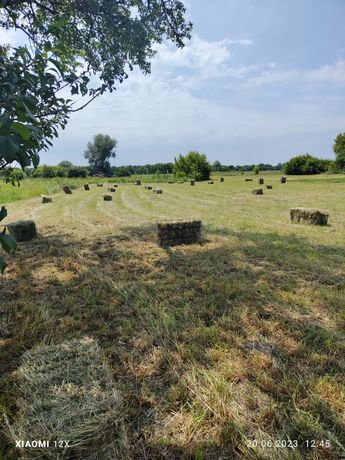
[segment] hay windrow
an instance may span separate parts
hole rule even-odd
[[[40,346],[24,354],[20,368],[16,371],[19,381],[19,391],[21,396],[18,415],[13,425],[8,427],[9,435],[15,445],[16,440],[49,440],[50,448],[41,447],[33,449],[23,449],[22,458],[30,460],[42,456],[48,459],[67,458],[93,460],[124,458],[126,447],[126,438],[124,429],[121,397],[113,382],[110,370],[102,355],[101,350],[93,339],[85,338],[81,340],[72,340],[56,345]],[[69,447],[65,449],[53,447],[56,440],[69,440]]]

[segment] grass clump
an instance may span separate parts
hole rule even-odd
[[[92,459],[110,459],[123,458],[126,447],[126,438],[123,425],[120,394],[115,388],[110,371],[96,342],[88,337],[83,339],[67,341],[57,345],[41,345],[24,354],[21,365],[17,372],[21,397],[17,417],[13,425],[8,425],[8,433],[14,445],[21,440],[27,441],[42,440],[49,441],[49,447],[25,448],[22,453],[24,459],[44,458],[48,459],[67,458],[91,460]],[[59,441],[67,441],[69,447],[59,446]]]

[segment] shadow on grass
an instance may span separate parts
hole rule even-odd
[[[67,234],[48,234],[21,246],[5,277],[0,280],[2,294],[0,332],[2,355],[1,404],[9,415],[15,412],[16,403],[11,374],[24,350],[42,342],[55,342],[90,334],[99,341],[112,365],[114,376],[121,386],[127,405],[126,419],[131,443],[131,458],[258,458],[259,453],[247,447],[247,441],[259,436],[265,439],[298,439],[300,458],[339,458],[345,443],[344,424],[341,414],[341,376],[344,371],[344,280],[345,250],[330,246],[314,245],[306,239],[272,233],[236,232],[224,229],[206,232],[206,244],[176,247],[166,251],[156,246],[154,225],[124,228],[115,236],[74,238]],[[330,439],[332,448],[306,449],[306,439]],[[270,458],[299,458],[278,450]]]

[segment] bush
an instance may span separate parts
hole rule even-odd
[[[328,169],[330,162],[329,160],[325,160],[319,159],[308,154],[292,157],[284,166],[284,172],[288,175],[302,175],[319,174],[324,172]]]
[[[205,155],[200,153],[196,151],[191,151],[185,156],[179,155],[178,159],[175,158],[174,171],[177,177],[186,177],[193,178],[198,181],[205,180],[209,179],[212,168],[207,159]]]
[[[256,175],[258,175],[260,171],[260,170],[259,166],[255,166],[253,169],[253,173]]]
[[[87,168],[83,167],[75,167],[77,166],[70,168],[67,173],[67,177],[72,178],[76,178],[80,177],[84,178],[86,177],[88,172]]]

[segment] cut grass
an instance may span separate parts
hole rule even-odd
[[[278,176],[269,178],[275,188],[258,198],[251,195],[251,186],[241,176],[226,178],[225,183],[205,184],[165,184],[163,196],[157,196],[141,187],[125,185],[119,187],[112,203],[103,203],[101,191],[95,188],[87,192],[78,189],[70,196],[56,195],[51,205],[41,205],[37,198],[8,204],[10,219],[35,218],[40,234],[38,239],[20,245],[4,277],[0,279],[2,296],[0,330],[3,358],[0,403],[11,423],[16,419],[18,392],[13,384],[22,353],[39,343],[55,344],[89,335],[99,342],[111,364],[112,373],[124,398],[124,410],[130,446],[130,458],[267,459],[339,459],[345,455],[344,406],[345,335],[345,292],[344,203],[341,199],[342,185],[321,180],[315,184],[298,180],[280,186]],[[165,250],[156,245],[155,224],[158,220],[202,219],[205,229],[203,245],[183,246]],[[330,214],[329,225],[323,228],[289,224],[289,208],[296,206],[327,208]],[[297,440],[297,449],[279,448],[279,441]],[[321,444],[308,449],[307,440],[330,440],[330,447]],[[4,455],[14,446],[4,439]],[[266,442],[277,443],[265,448]]]

